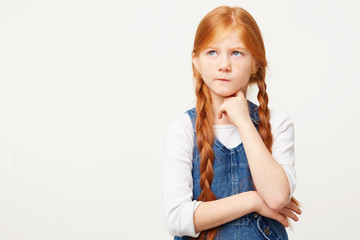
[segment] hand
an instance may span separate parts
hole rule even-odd
[[[289,223],[286,219],[285,217],[288,217],[294,220],[294,221],[298,221],[300,219],[293,213],[295,212],[300,215],[302,213],[300,209],[292,202],[291,201],[285,205],[282,209],[278,210],[274,210],[269,207],[268,206],[262,199],[258,194],[259,201],[256,209],[254,210],[258,213],[266,217],[274,219],[278,221],[283,225],[286,227],[289,227]]]
[[[245,98],[244,94],[241,89],[231,96],[226,98],[220,107],[219,112],[218,118],[220,119],[222,118],[222,114],[226,115],[233,124],[238,126],[239,124],[243,123],[248,120],[250,120],[248,105],[247,99]]]
[[[302,212],[298,206],[296,205],[291,201],[289,201],[281,210],[280,208],[280,213],[284,216],[290,217],[291,218],[295,221],[297,221],[300,219],[293,213],[295,212],[300,215],[302,214]]]

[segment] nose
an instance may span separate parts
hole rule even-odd
[[[219,60],[218,71],[227,72],[231,71],[231,67],[230,60],[228,56],[222,56]]]

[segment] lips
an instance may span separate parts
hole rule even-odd
[[[226,82],[230,81],[231,80],[225,79],[216,79],[218,80]]]

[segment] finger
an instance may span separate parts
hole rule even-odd
[[[271,218],[278,221],[279,222],[285,227],[288,227],[289,225],[289,223],[283,215],[278,212],[275,212],[272,217],[271,215],[270,218]]]
[[[284,207],[289,209],[295,212],[300,215],[301,213],[302,215],[302,211],[301,210],[297,205],[290,201],[287,205],[284,206]]]
[[[282,208],[280,211],[280,213],[284,215],[285,216],[287,216],[291,218],[295,221],[297,222],[299,219],[293,212],[286,208]]]
[[[223,112],[221,108],[219,110],[218,118],[221,119],[222,117]]]
[[[283,215],[279,214],[278,213],[275,219],[276,220],[280,222],[284,227],[289,227],[289,223],[285,218]]]
[[[221,119],[224,112],[225,113],[226,112],[223,105],[225,104],[222,104],[219,109],[219,111],[218,118]]]

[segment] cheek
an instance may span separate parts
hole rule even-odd
[[[246,62],[239,62],[234,64],[235,69],[237,69],[238,73],[248,75],[246,74],[250,74],[251,70],[251,64]]]
[[[210,62],[203,64],[202,67],[202,74],[206,76],[207,75],[209,75],[213,73],[216,69],[214,64]]]

